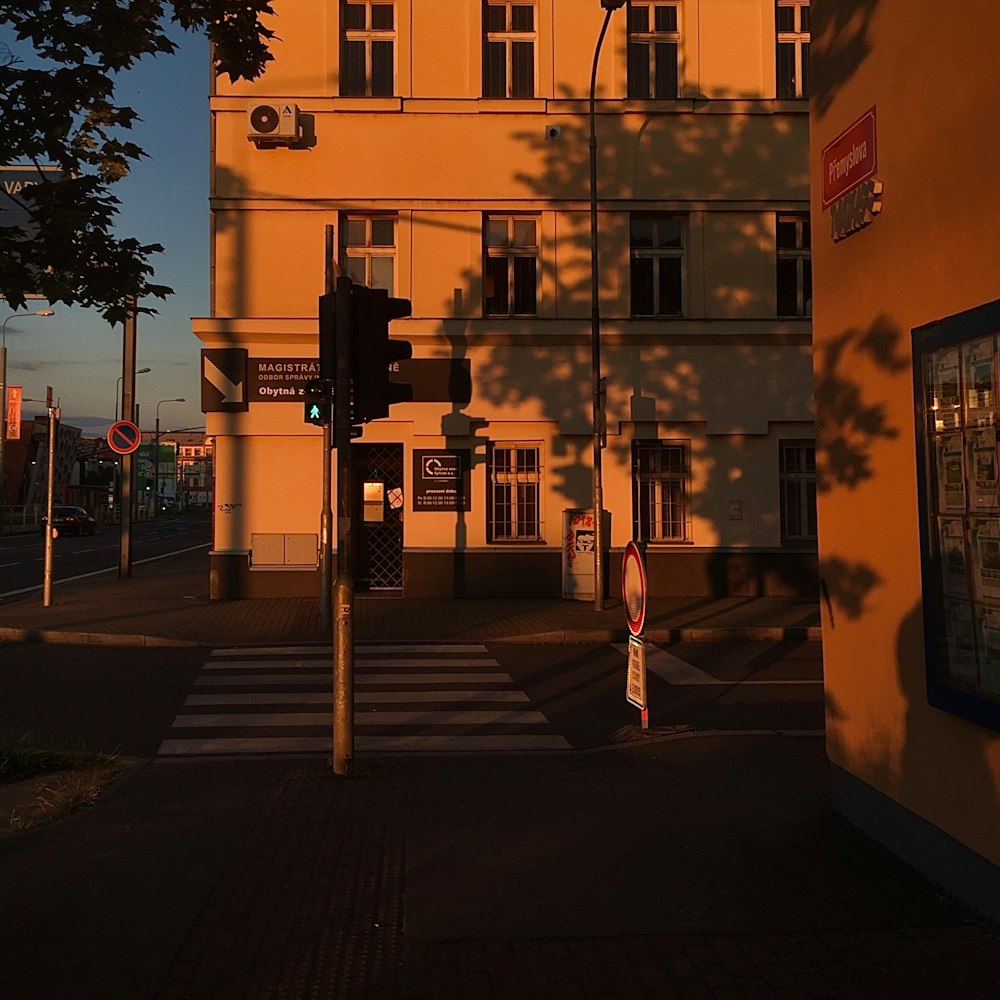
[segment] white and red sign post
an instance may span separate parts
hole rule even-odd
[[[622,570],[622,594],[630,636],[628,646],[628,666],[626,692],[627,701],[640,709],[642,730],[648,729],[648,708],[646,694],[646,653],[643,635],[646,613],[646,574],[641,547],[634,541],[630,541],[625,548]]]

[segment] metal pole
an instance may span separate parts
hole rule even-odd
[[[332,425],[328,422],[322,426],[323,441],[322,474],[322,502],[320,532],[320,576],[319,621],[321,631],[329,630],[332,626],[332,583],[333,579],[332,506]],[[325,293],[334,292],[334,225],[327,225],[325,231]]]
[[[135,468],[134,453],[122,456],[119,504],[119,578],[132,578],[132,544],[133,492]],[[133,420],[135,412],[134,397],[135,387],[136,317],[136,301],[133,295],[126,298],[126,313],[123,338],[123,367],[122,414],[124,419]]]
[[[44,553],[43,604],[47,608],[52,602],[53,546],[53,524],[54,502],[56,445],[59,410],[52,405],[52,386],[47,387],[46,401],[48,420],[48,453],[45,548]]]
[[[589,141],[592,304],[591,310],[592,388],[593,453],[594,571],[594,611],[602,611],[604,607],[604,546],[603,513],[602,454],[601,428],[602,424],[601,360],[598,249],[596,101],[596,80],[600,53],[614,8],[606,4],[605,16],[595,49],[591,74],[589,98]]]
[[[158,417],[159,404],[157,404],[155,421],[154,442],[154,483],[153,512],[154,517],[158,516],[159,500],[159,450],[160,428],[159,415]]]
[[[352,556],[352,500],[353,486],[351,444],[351,361],[350,357],[351,337],[351,278],[339,276],[336,281],[337,347],[335,402],[335,440],[337,455],[337,573],[334,589],[334,604],[335,608],[333,693],[334,699],[332,768],[335,775],[346,775],[350,771],[354,747],[354,586]]]

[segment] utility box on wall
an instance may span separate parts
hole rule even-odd
[[[315,569],[318,564],[318,536],[313,533],[254,533],[251,537],[251,568],[302,568]]]
[[[594,599],[594,568],[595,522],[592,509],[568,509],[563,512],[562,559],[563,597],[568,599],[589,600]],[[610,513],[604,511],[603,536],[606,543],[610,536]]]

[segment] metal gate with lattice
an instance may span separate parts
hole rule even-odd
[[[359,527],[355,534],[355,582],[358,590],[395,590],[403,587],[403,467],[404,453],[402,444],[359,444],[353,446],[354,492],[354,521]],[[381,521],[364,520],[363,494],[365,482],[379,482],[384,484],[384,498]]]

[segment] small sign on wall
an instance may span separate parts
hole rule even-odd
[[[466,449],[414,449],[413,454],[413,507],[415,511],[471,511],[470,466],[470,451]]]

